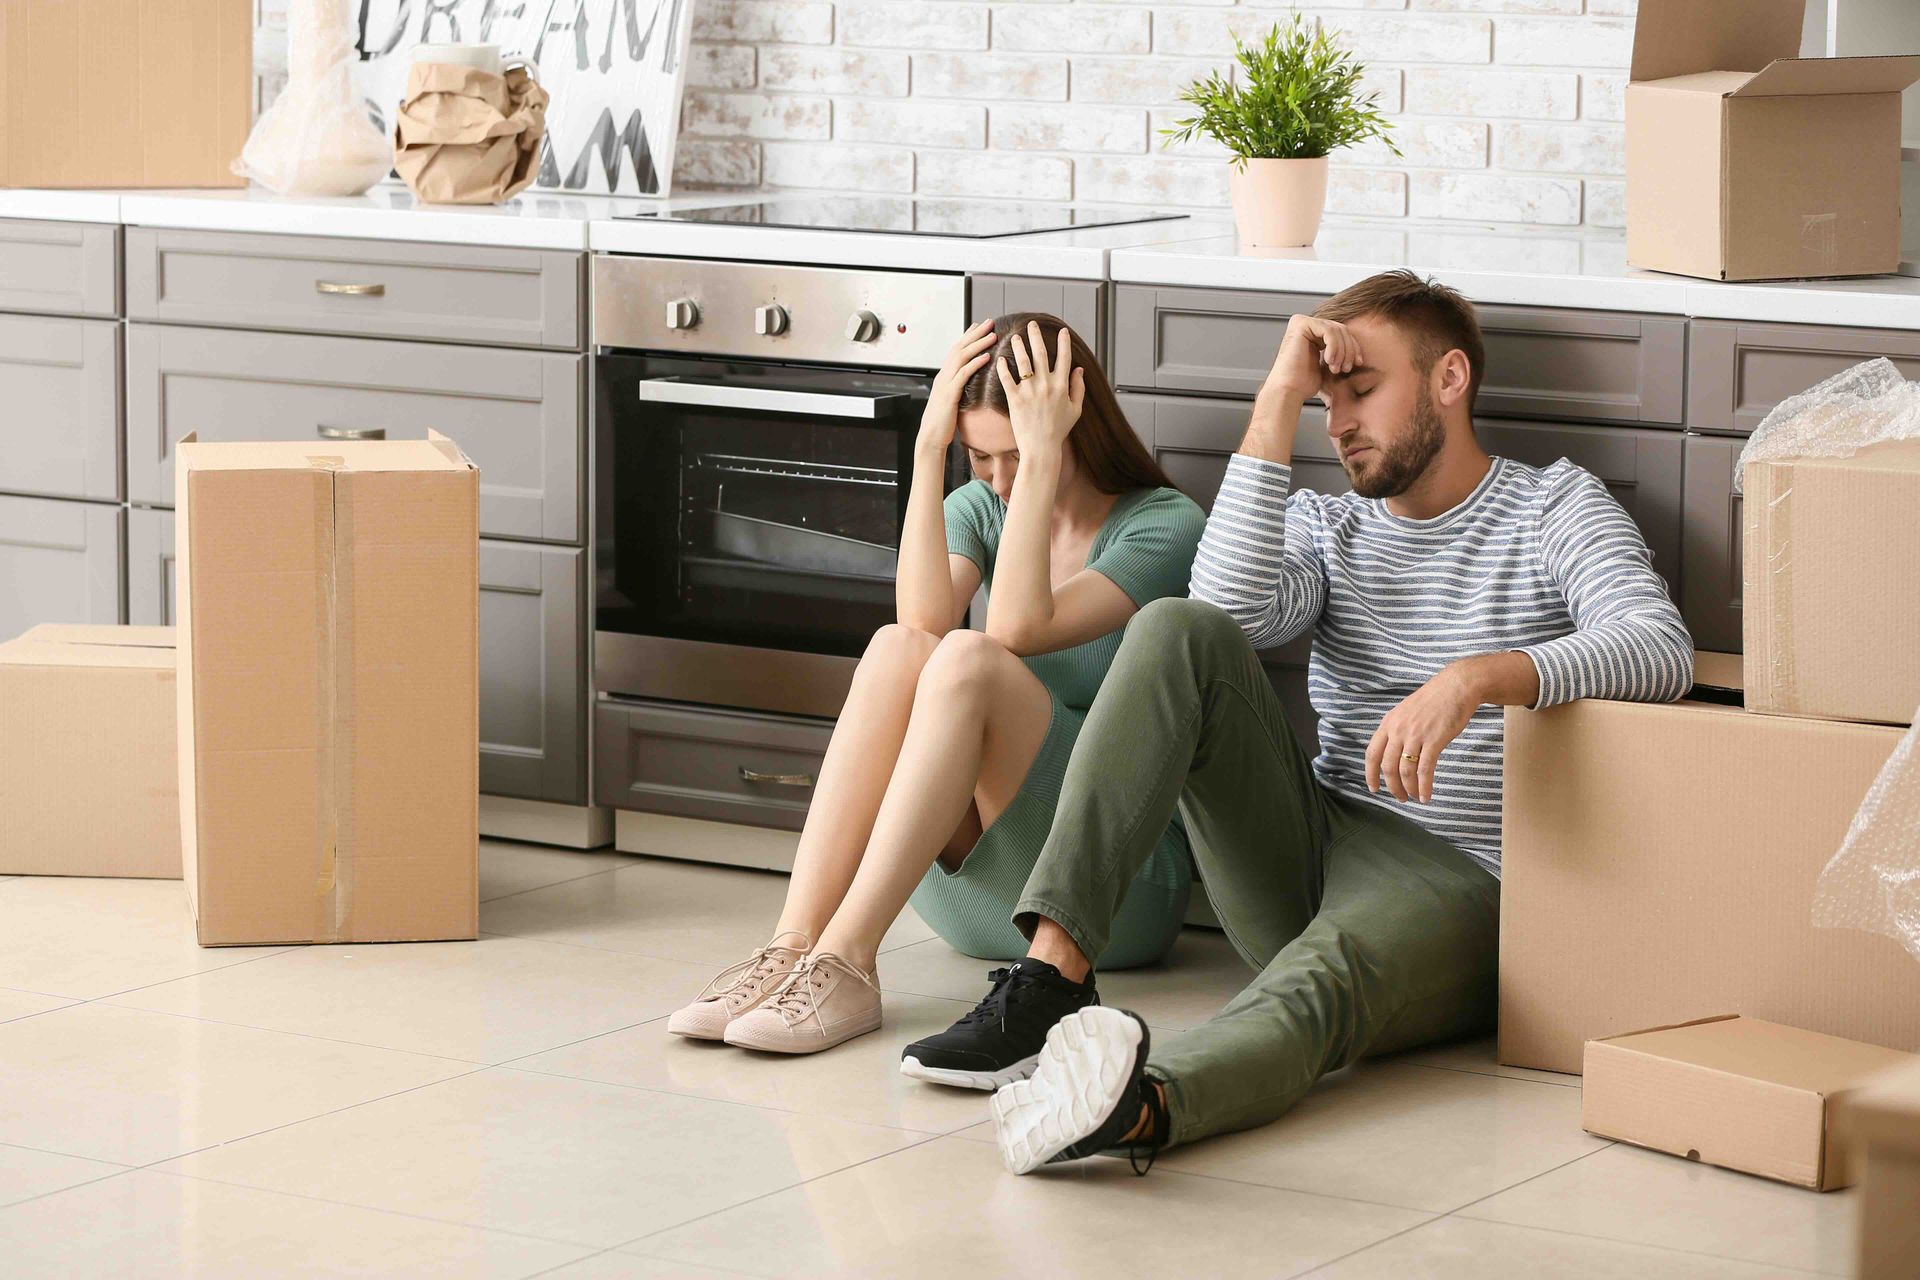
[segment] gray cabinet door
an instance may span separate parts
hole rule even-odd
[[[583,255],[577,252],[130,227],[126,244],[128,318],[195,324],[579,349],[582,335]]]
[[[107,317],[118,315],[120,299],[120,230],[119,226],[55,221],[0,219],[0,310]]]
[[[1246,402],[1124,393],[1118,397],[1124,412],[1174,483],[1198,504],[1210,511],[1231,457],[1245,434],[1251,409]],[[1349,487],[1336,451],[1326,433],[1325,411],[1316,404],[1304,406],[1295,442],[1293,488],[1342,493]]]
[[[127,511],[127,572],[128,622],[133,625],[175,625],[174,604],[176,598],[174,513],[169,510],[135,507]]]
[[[1743,560],[1741,495],[1734,492],[1733,479],[1743,440],[1688,434],[1685,441],[1681,612],[1698,649],[1735,654],[1743,650]]]
[[[1721,320],[1694,320],[1690,329],[1688,429],[1697,432],[1748,435],[1778,403],[1857,363],[1882,356],[1890,358],[1906,379],[1920,379],[1920,332],[1900,330],[1760,324]]]
[[[119,624],[122,620],[121,558],[123,535],[123,511],[110,505],[0,495],[0,638],[11,638],[39,623]]]
[[[482,540],[479,554],[480,782],[484,793],[575,804],[586,802],[586,709],[583,550]]]
[[[120,445],[120,326],[114,321],[0,314],[0,402],[5,414],[4,450],[0,450],[0,490],[51,496],[117,501],[122,495]]]
[[[621,808],[792,830],[802,828],[820,765],[831,736],[832,724],[792,717],[692,708],[679,705],[601,700],[595,707],[596,744],[594,803]]]
[[[1272,364],[1292,313],[1311,311],[1326,295],[1174,288],[1121,284],[1115,286],[1112,375],[1117,386],[1146,390],[1183,390],[1249,396],[1256,394]]]
[[[1106,367],[1107,353],[1103,321],[1105,285],[1101,282],[986,275],[970,277],[969,324],[1015,312],[1036,311],[1058,316],[1092,347],[1095,357]]]
[[[325,439],[358,432],[383,432],[389,438],[421,438],[430,427],[452,438],[480,468],[480,528],[485,536],[581,542],[583,356],[401,342],[133,324],[127,325],[128,492],[132,501],[169,506],[173,501],[174,444],[191,430],[207,441]]]

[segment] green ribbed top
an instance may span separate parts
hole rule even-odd
[[[1192,563],[1207,517],[1193,501],[1173,488],[1131,490],[1117,499],[1091,544],[1085,566],[1112,580],[1139,608],[1160,597],[1186,597]],[[983,584],[990,598],[997,550],[1004,530],[1007,507],[984,481],[975,480],[948,495],[943,504],[949,553],[966,556],[981,569]],[[1123,628],[1076,647],[1022,658],[1026,665],[1063,705],[1082,711],[1090,706],[1120,646]]]

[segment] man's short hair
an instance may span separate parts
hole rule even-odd
[[[1378,316],[1392,324],[1408,337],[1415,367],[1423,376],[1430,373],[1435,362],[1449,350],[1460,349],[1469,361],[1468,412],[1471,417],[1485,365],[1485,346],[1473,304],[1456,290],[1423,278],[1404,268],[1375,274],[1335,294],[1312,312],[1316,317],[1346,323],[1363,316]]]

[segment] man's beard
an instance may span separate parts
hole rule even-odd
[[[1374,448],[1370,467],[1362,474],[1349,469],[1349,475],[1355,492],[1365,498],[1390,498],[1403,494],[1423,475],[1444,444],[1444,424],[1435,409],[1426,387],[1421,386],[1408,430],[1389,448]]]

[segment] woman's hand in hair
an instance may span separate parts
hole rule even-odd
[[[1019,377],[1017,382],[1003,355],[996,360],[1001,384],[1005,392],[1013,434],[1023,459],[1039,453],[1060,449],[1081,413],[1084,397],[1084,372],[1072,365],[1070,332],[1064,327],[1058,331],[1057,349],[1051,360],[1038,322],[1030,322],[1026,335],[1014,334],[1008,342]]]
[[[996,338],[990,318],[969,327],[949,350],[942,366],[935,376],[923,414],[920,436],[922,444],[943,454],[953,440],[957,429],[958,404],[962,390],[968,381],[989,360]]]

